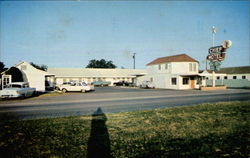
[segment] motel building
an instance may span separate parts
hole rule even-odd
[[[112,87],[115,82],[124,81],[135,83],[138,87],[145,81],[150,81],[155,88],[164,89],[177,89],[181,90],[188,89],[200,89],[201,87],[212,86],[212,85],[219,86],[223,85],[230,88],[250,88],[250,66],[239,67],[223,68],[218,72],[214,73],[208,70],[203,71],[199,71],[199,62],[186,54],[181,54],[177,55],[157,58],[146,65],[146,69],[107,69],[85,68],[48,68],[47,72],[37,69],[28,63],[24,61],[17,64],[14,67],[20,70],[24,82],[29,82],[30,87],[36,88],[36,90],[43,92],[48,88],[54,87],[65,82],[85,82],[90,84],[91,82],[100,80],[109,82]],[[12,81],[13,77],[9,74],[5,74],[7,70],[1,73],[1,86],[2,88]]]
[[[193,89],[197,88],[198,89],[201,84],[200,79],[199,73],[198,71],[199,65],[198,61],[185,54],[181,54],[177,55],[158,58],[154,60],[146,65],[147,75],[137,78],[138,82],[142,82],[145,80],[149,81],[153,84],[155,88],[172,89]]]
[[[250,88],[250,66],[242,66],[238,67],[233,67],[221,68],[217,73],[216,71],[215,84],[216,86],[225,85],[226,87],[235,88]],[[211,86],[212,84],[212,80],[211,71],[209,76],[208,74],[206,77],[206,84],[207,86]]]
[[[94,81],[105,81],[110,82],[110,86],[112,86],[116,82],[122,81],[126,81],[131,83],[136,81],[135,80],[136,76],[145,75],[147,70],[143,69],[114,69],[94,68],[48,68],[48,72],[55,75],[54,78],[47,79],[50,81],[48,82],[53,82],[54,84],[59,85],[65,82],[84,82],[88,84],[89,84]]]

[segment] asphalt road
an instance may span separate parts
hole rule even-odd
[[[147,89],[121,88],[115,87],[99,87],[94,92],[84,93],[73,93],[59,94],[43,95],[38,97],[21,100],[20,99],[8,100],[0,100],[0,117],[6,116],[24,119],[69,116],[93,114],[92,113],[100,106],[105,113],[124,112],[139,110],[146,110],[150,109],[171,107],[178,106],[186,106],[201,103],[225,101],[233,101],[237,100],[241,101],[246,100],[250,100],[250,90],[230,89],[226,90],[212,91],[186,90],[169,90]]]

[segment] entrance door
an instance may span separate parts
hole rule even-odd
[[[6,85],[10,83],[11,83],[11,75],[2,75],[2,89],[6,88]]]
[[[195,82],[194,77],[191,77],[190,79],[191,83],[190,81],[191,85],[191,89],[194,89],[195,87]]]

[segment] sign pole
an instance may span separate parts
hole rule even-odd
[[[214,44],[215,38],[216,29],[213,25],[212,30],[212,45],[214,48]],[[213,69],[212,74],[212,87],[215,87],[215,73]]]
[[[214,25],[212,28],[212,45],[214,48],[215,38],[216,29]]]
[[[212,87],[215,87],[215,71],[212,71]]]

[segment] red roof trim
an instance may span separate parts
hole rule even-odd
[[[198,62],[198,61],[185,54],[180,54],[178,55],[170,56],[158,58],[147,64],[147,65],[151,65],[163,63],[170,62]]]

